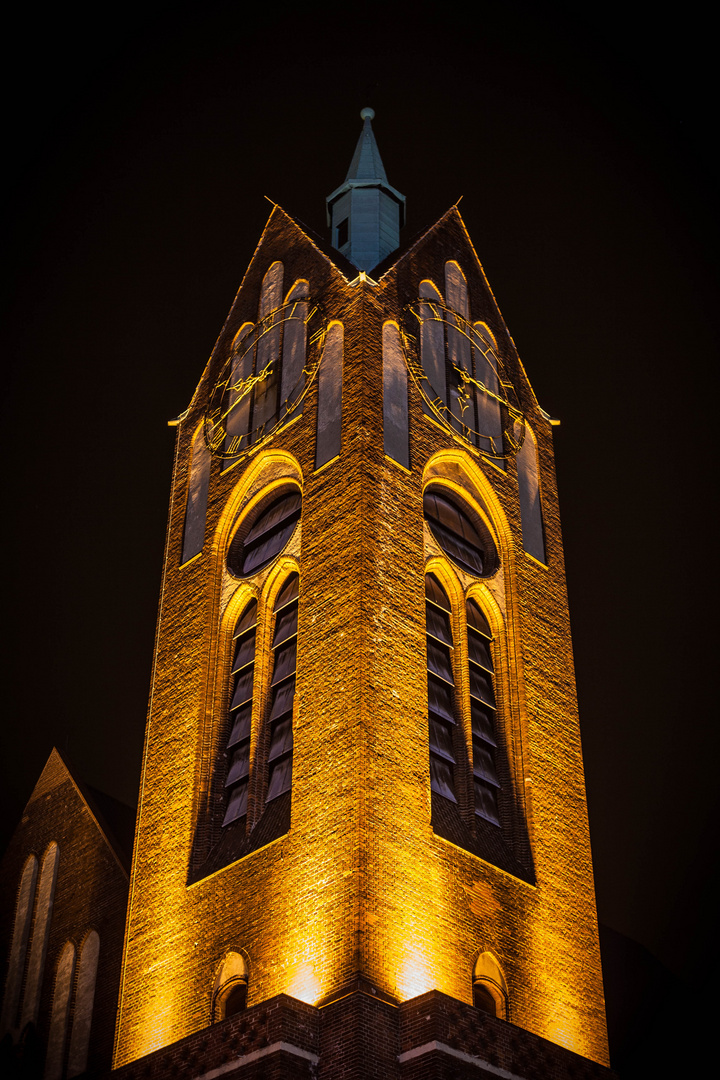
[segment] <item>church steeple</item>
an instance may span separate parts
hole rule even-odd
[[[399,246],[399,231],[405,222],[405,196],[390,185],[379,152],[371,124],[375,114],[371,108],[364,108],[361,112],[363,127],[344,183],[327,197],[327,218],[333,246],[344,254],[359,270],[370,271]]]

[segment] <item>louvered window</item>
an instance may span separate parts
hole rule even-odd
[[[474,576],[485,577],[494,574],[499,564],[495,545],[488,531],[481,523],[472,521],[469,515],[444,492],[430,487],[425,493],[423,502],[425,518],[435,539],[444,552],[459,566]]]
[[[496,768],[495,705],[493,664],[491,652],[492,633],[488,622],[478,606],[473,600],[468,600],[466,607],[467,619],[470,694],[473,758],[473,780],[476,814],[499,826],[498,800],[499,782]]]
[[[231,543],[228,554],[228,567],[233,574],[240,577],[246,577],[256,573],[268,565],[281,553],[290,539],[300,518],[301,508],[301,496],[299,491],[293,488],[266,504],[245,534],[241,528]]]
[[[270,734],[268,757],[268,781],[267,802],[291,789],[293,737],[292,723],[295,688],[299,579],[297,574],[292,574],[281,590],[275,604],[275,628],[273,640],[273,656],[269,720]]]
[[[257,603],[253,600],[245,609],[236,623],[233,638],[234,656],[231,677],[233,681],[230,709],[229,738],[227,744],[227,773],[225,783],[227,805],[223,825],[227,825],[245,815],[247,810],[250,756],[250,740],[254,677],[255,645],[257,622]]]
[[[429,738],[431,787],[433,791],[455,802],[455,769],[454,730],[456,723],[454,713],[454,684],[452,660],[453,645],[450,603],[438,580],[429,573],[426,577],[426,612]]]

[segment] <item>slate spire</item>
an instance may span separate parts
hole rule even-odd
[[[371,122],[375,115],[372,109],[364,108],[361,112],[363,127],[344,183],[327,197],[327,214],[333,246],[340,251],[360,270],[370,271],[399,246],[399,231],[405,221],[405,197],[389,184],[376,142]]]

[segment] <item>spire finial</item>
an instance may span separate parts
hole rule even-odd
[[[362,120],[369,119],[371,122],[375,117],[375,113],[373,109],[368,107],[364,107],[361,111],[360,115]]]

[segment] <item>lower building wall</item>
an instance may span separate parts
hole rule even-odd
[[[485,1076],[507,1080],[612,1080],[614,1074],[607,1068],[434,990],[397,1006],[378,997],[369,988],[351,991],[322,1007],[314,1007],[282,994],[105,1075],[104,1080],[251,1080],[425,1080],[482,1080]]]

